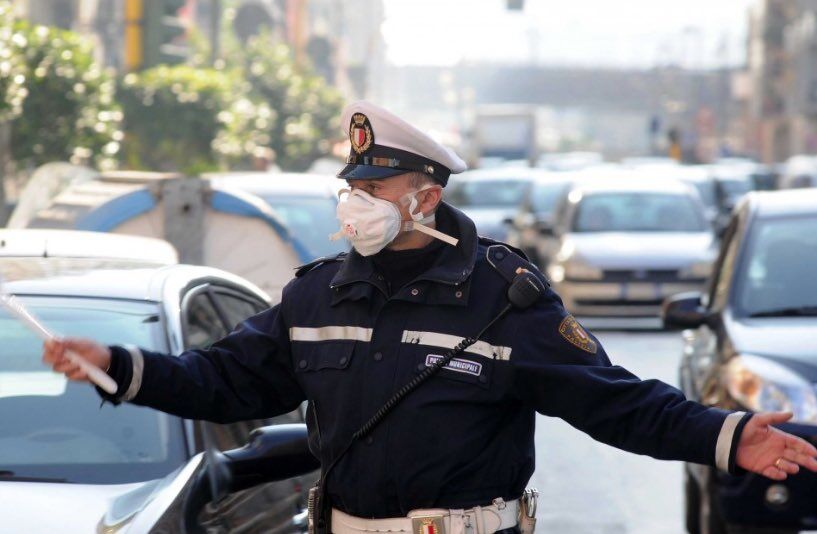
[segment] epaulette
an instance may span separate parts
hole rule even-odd
[[[333,256],[326,256],[318,258],[308,263],[296,268],[295,276],[299,278],[314,269],[324,264],[334,262],[343,261],[348,253],[346,252],[342,252]]]
[[[526,261],[530,261],[527,255],[523,250],[508,244],[482,235],[478,235],[478,242],[488,247],[495,245],[500,245],[505,247],[522,258]]]
[[[523,269],[534,273],[546,286],[550,285],[545,276],[532,263],[528,261],[524,253],[515,248],[503,243],[494,241],[493,244],[486,243],[491,240],[485,238],[486,244],[489,244],[486,253],[486,258],[488,262],[508,283],[512,283],[519,270]]]

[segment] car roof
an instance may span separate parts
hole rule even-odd
[[[460,174],[450,177],[456,182],[508,180],[508,181],[523,180],[532,180],[540,178],[545,178],[562,174],[555,171],[540,168],[522,167],[510,167],[498,167],[470,170]]]
[[[165,240],[153,238],[99,232],[41,229],[0,229],[0,257],[50,257],[73,258],[95,258],[117,260],[132,260],[136,263],[160,265],[178,263],[178,254],[173,246]]]
[[[213,185],[220,188],[231,188],[240,189],[258,195],[274,194],[285,196],[316,196],[333,197],[338,188],[345,186],[345,182],[331,175],[300,173],[242,172],[231,172],[229,173],[208,173],[203,176],[210,180]]]
[[[633,169],[607,169],[584,173],[582,179],[574,184],[573,190],[577,190],[584,194],[591,194],[613,192],[649,192],[673,194],[691,194],[690,186],[680,180],[672,178],[657,178],[654,171]]]
[[[249,282],[235,275],[215,268],[180,264],[161,266],[148,266],[118,262],[107,262],[97,259],[31,258],[0,258],[0,272],[4,277],[4,289],[10,293],[24,295],[59,296],[122,299],[161,302],[168,287],[185,287],[200,280],[220,280],[232,285],[245,287],[267,302],[270,298],[261,290]]]
[[[799,188],[787,190],[754,192],[748,193],[745,197],[759,217],[771,217],[789,215],[817,215],[817,188]]]

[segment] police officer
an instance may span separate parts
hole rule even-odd
[[[642,381],[622,367],[612,365],[599,342],[572,317],[538,271],[517,249],[477,236],[473,221],[440,199],[450,174],[466,170],[462,159],[390,112],[361,101],[346,108],[341,119],[352,146],[346,167],[339,174],[351,187],[337,207],[340,229],[332,238],[348,237],[353,248],[349,253],[320,259],[300,268],[283,292],[282,303],[243,322],[236,330],[206,350],[190,350],[174,358],[134,347],[103,346],[87,339],[70,339],[45,345],[44,360],[73,380],[86,380],[86,375],[63,356],[71,348],[115,378],[119,391],[108,400],[148,406],[183,417],[221,422],[267,418],[288,412],[307,399],[310,446],[325,468],[339,458],[325,486],[333,532],[400,531],[489,533],[518,530],[520,498],[534,469],[534,413],[561,418],[597,440],[628,451],[658,458],[707,464],[732,473],[745,469],[779,481],[803,467],[817,471],[816,450],[809,444],[770,426],[787,420],[791,414],[747,414],[711,408],[686,400],[680,391],[654,379]],[[465,338],[474,336],[498,317],[479,339],[408,396],[362,440],[338,458],[353,434],[401,387],[437,363]],[[507,289],[520,273],[534,273],[543,293],[530,307],[502,312],[508,305]]]

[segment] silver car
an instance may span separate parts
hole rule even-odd
[[[41,341],[4,312],[0,314],[0,516],[0,530],[14,532],[117,532],[180,531],[186,493],[202,485],[204,436],[211,436],[213,445],[222,450],[237,449],[249,442],[251,430],[274,422],[269,420],[220,425],[186,420],[136,405],[104,406],[90,385],[68,381],[41,362]],[[269,307],[268,297],[261,290],[239,277],[212,268],[177,265],[145,267],[144,262],[128,266],[128,260],[105,261],[101,270],[99,258],[0,258],[6,289],[14,294],[59,335],[91,337],[104,343],[132,344],[174,355],[188,348],[207,346],[225,335],[242,320]],[[235,492],[201,516],[204,524],[214,521],[238,530],[260,524],[280,532],[302,530],[305,480],[291,479]],[[279,418],[275,422],[302,423],[300,410]]]
[[[576,315],[622,317],[641,317],[658,316],[663,298],[676,293],[701,289],[710,271],[715,253],[715,238],[698,195],[688,185],[673,180],[636,178],[630,171],[608,172],[604,179],[596,179],[575,185],[565,198],[557,212],[554,237],[558,242],[558,252],[548,268],[548,275],[569,310]]]

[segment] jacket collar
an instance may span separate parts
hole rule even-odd
[[[446,203],[442,203],[437,210],[436,217],[439,226],[447,229],[460,240],[456,247],[448,246],[444,247],[437,260],[428,270],[417,278],[416,282],[422,281],[451,286],[458,286],[463,284],[473,272],[477,254],[478,238],[474,223],[460,211]],[[335,292],[333,303],[361,293],[358,291],[351,292],[346,288],[357,283],[366,282],[380,289],[385,293],[385,287],[375,271],[372,259],[360,255],[352,248],[333,278],[330,285]],[[466,299],[457,298],[458,303]]]

